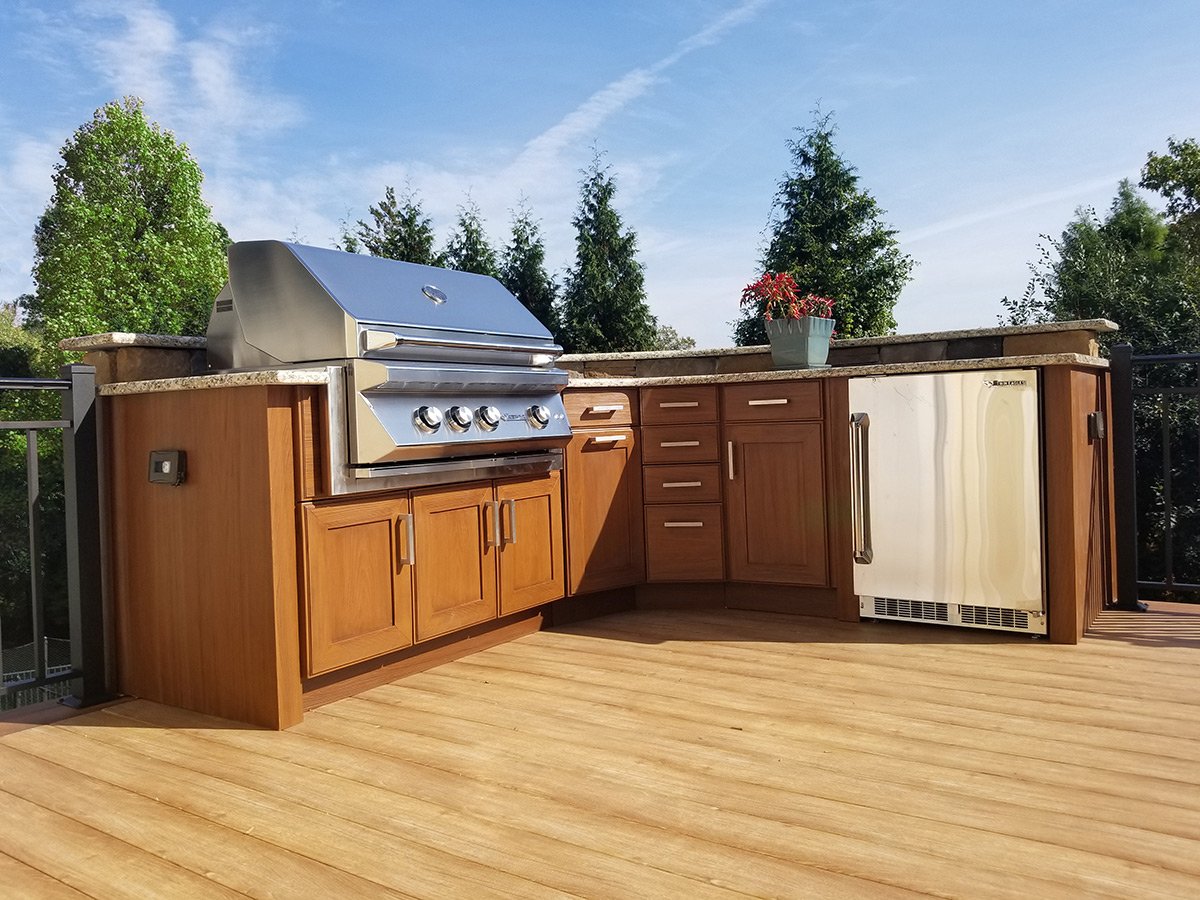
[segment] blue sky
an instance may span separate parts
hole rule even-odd
[[[480,205],[494,244],[507,239],[509,212],[524,195],[546,232],[549,265],[557,272],[571,264],[578,174],[598,146],[617,174],[617,208],[639,237],[651,307],[660,319],[708,346],[726,345],[741,286],[753,279],[776,184],[789,164],[785,142],[816,105],[835,114],[838,145],[919,265],[896,310],[901,332],[995,325],[1000,296],[1021,294],[1041,233],[1059,233],[1079,205],[1106,209],[1122,176],[1136,180],[1147,151],[1164,149],[1167,136],[1200,138],[1200,2],[1030,2],[679,0],[668,2],[335,2],[113,0],[41,3],[5,0],[0,5],[0,301],[29,290],[33,228],[50,195],[50,179],[60,146],[103,102],[129,93],[143,97],[149,114],[188,144],[205,173],[204,196],[235,239],[292,238],[329,246],[344,220],[360,218],[389,184],[416,188],[443,241],[467,196]]]

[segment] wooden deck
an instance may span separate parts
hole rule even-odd
[[[0,890],[4,897],[397,896],[420,897],[862,897],[924,894],[959,897],[1200,897],[1200,618],[1167,609],[1146,614],[1108,614],[1076,648],[984,633],[888,624],[853,625],[752,613],[631,612],[527,637],[315,711],[288,733],[258,731],[141,701],[123,703],[57,723],[8,730],[0,739]]]

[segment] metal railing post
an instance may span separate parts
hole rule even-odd
[[[1142,609],[1138,602],[1136,473],[1132,366],[1133,348],[1129,343],[1120,343],[1112,348],[1110,363],[1113,409],[1112,415],[1113,431],[1114,506],[1117,541],[1117,608],[1134,611]]]
[[[107,680],[106,627],[103,602],[99,460],[95,367],[75,364],[61,367],[61,376],[71,382],[71,389],[63,397],[63,418],[72,424],[64,430],[64,486],[66,513],[68,592],[73,668],[83,676],[76,681],[74,695],[63,701],[70,706],[83,707],[111,699],[111,692]]]

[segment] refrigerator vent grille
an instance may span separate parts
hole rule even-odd
[[[943,622],[948,622],[948,604],[940,602],[922,601],[912,601],[900,599],[874,598],[875,615],[916,620]]]
[[[1029,629],[1029,617],[1026,611],[978,606],[962,605],[960,609],[960,614],[963,624],[1020,629]]]

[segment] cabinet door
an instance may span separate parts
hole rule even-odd
[[[412,500],[415,534],[414,590],[416,618],[416,640],[421,641],[495,618],[497,614],[496,556],[498,509],[493,497],[491,482],[456,488],[435,488],[413,493]]]
[[[306,673],[311,676],[407,646],[413,643],[409,505],[407,497],[377,501],[303,506],[306,635],[307,639]]]
[[[817,423],[798,424],[735,425],[724,428],[728,557],[730,580],[819,586],[828,584],[828,566],[821,424]]]
[[[565,589],[561,489],[560,473],[556,471],[540,478],[496,482],[495,497],[500,506],[501,529],[500,552],[500,615],[508,614],[562,598]]]
[[[634,585],[645,581],[641,471],[636,431],[629,427],[575,433],[567,449],[567,529],[569,594],[575,594]]]

